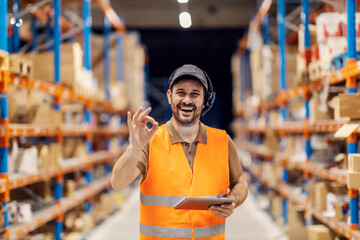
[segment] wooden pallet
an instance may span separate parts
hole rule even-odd
[[[0,70],[8,70],[9,68],[9,56],[8,52],[1,50],[0,51]]]
[[[10,60],[10,67],[9,69],[11,73],[26,77],[32,77],[33,75],[33,65],[32,61],[23,56],[16,54],[11,54],[9,58]]]
[[[316,60],[318,61],[311,62],[308,67],[310,81],[316,81],[325,77],[329,74],[329,64],[327,61],[321,60]]]

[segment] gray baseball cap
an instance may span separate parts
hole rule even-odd
[[[189,64],[185,64],[174,71],[173,73],[170,77],[168,81],[168,85],[170,89],[176,81],[177,80],[186,79],[186,78],[199,80],[202,84],[207,92],[208,90],[208,86],[207,79],[204,72],[201,69],[194,65]]]

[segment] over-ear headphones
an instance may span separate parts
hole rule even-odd
[[[216,94],[213,90],[213,86],[211,81],[209,77],[205,71],[201,69],[194,65],[188,64],[186,64],[181,67],[177,68],[171,75],[169,78],[168,83],[169,89],[171,89],[174,83],[183,79],[187,78],[199,80],[203,85],[205,90],[204,103],[204,108],[202,114],[203,117],[213,106],[215,100]]]
[[[209,87],[207,92],[206,90],[204,105],[205,106],[203,110],[202,115],[203,116],[211,109],[214,103],[216,96],[216,92],[213,91],[213,86],[211,81],[209,77],[206,72],[202,70],[207,79],[208,85]]]

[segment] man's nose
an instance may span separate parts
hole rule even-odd
[[[188,95],[186,95],[183,100],[183,103],[188,104],[192,103],[191,102],[190,96]]]

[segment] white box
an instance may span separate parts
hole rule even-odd
[[[330,37],[332,38],[327,38],[325,42],[319,43],[319,56],[321,60],[332,60],[330,59],[338,55],[347,51],[347,39],[344,37]]]
[[[318,43],[322,42],[326,39],[330,37],[341,37],[342,35],[342,18],[340,13],[334,12],[326,12],[328,13],[323,13],[319,15],[316,19],[317,39]]]

